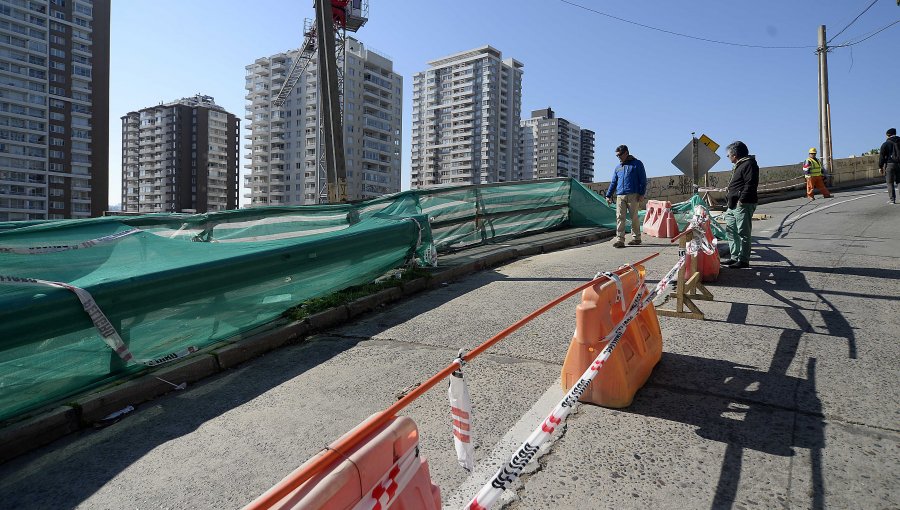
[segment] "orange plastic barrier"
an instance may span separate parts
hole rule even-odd
[[[668,201],[661,201],[649,200],[647,203],[645,216],[642,228],[643,233],[652,236],[660,238],[672,238],[678,235],[679,231],[677,223],[672,212],[672,204]]]
[[[717,280],[721,268],[721,264],[717,250],[712,254],[707,254],[700,250],[697,256],[697,272],[700,273],[702,282],[712,282]],[[707,241],[714,246],[716,242],[709,221],[706,221],[704,234]],[[691,261],[692,256],[687,253],[685,261],[685,280],[689,279],[693,273]],[[699,235],[695,230],[695,235]]]
[[[375,508],[390,508],[400,510],[441,510],[440,489],[431,482],[427,461],[418,455],[418,432],[415,423],[408,417],[395,417],[364,441],[351,450],[348,456],[331,468],[313,477],[292,491],[270,508],[317,510],[349,510],[362,500],[370,498],[378,502]],[[352,435],[365,426],[365,422],[343,436]],[[304,465],[314,462],[321,454],[307,461]],[[375,413],[367,422],[376,418],[381,413]]]
[[[654,306],[650,302],[627,327],[623,336],[598,375],[581,397],[581,401],[613,408],[622,408],[630,405],[638,389],[643,386],[655,366],[661,358],[662,348],[662,335]],[[562,371],[562,386],[567,390],[572,387],[607,344],[603,339],[622,319],[625,313],[617,297],[617,287],[614,281],[608,281],[600,285],[585,289],[582,294],[582,300],[576,310],[576,331],[568,350]],[[638,271],[629,271],[621,276],[626,309],[637,292]],[[644,275],[644,266],[635,266],[640,273]]]

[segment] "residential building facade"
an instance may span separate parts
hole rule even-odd
[[[238,208],[239,141],[240,119],[217,105],[211,96],[197,95],[129,113],[122,117],[122,211],[126,213],[191,212],[203,213]]]
[[[581,154],[580,161],[579,182],[588,183],[594,182],[594,172],[595,132],[588,129],[581,129]]]
[[[110,13],[110,0],[0,0],[0,221],[82,218],[101,215],[108,207],[108,150]]]
[[[593,182],[593,167],[594,133],[555,115],[550,107],[533,111],[530,118],[521,121],[522,154],[523,162],[521,176],[524,180],[560,177],[574,178],[582,182]]]
[[[292,65],[302,52],[298,49],[258,59],[246,67],[246,119],[250,121],[245,137],[249,151],[245,168],[249,171],[244,180],[249,206],[317,204],[327,200],[326,181],[320,162],[319,96],[317,88],[318,68],[315,56],[311,61],[281,108],[272,103],[283,85]],[[343,124],[348,200],[367,199],[401,191],[402,76],[393,72],[393,60],[348,36],[345,40],[343,66]]]
[[[521,170],[520,123],[523,63],[511,58],[503,59],[500,51],[489,45],[428,62],[430,68],[415,75],[413,91],[411,181],[413,188],[452,183],[493,183],[520,179]]]

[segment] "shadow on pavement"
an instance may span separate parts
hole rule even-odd
[[[795,394],[816,395],[815,380],[816,358],[809,358],[806,378],[798,378],[772,372],[762,372],[753,367],[734,364],[730,362],[677,354],[664,353],[647,386],[639,392],[632,406],[621,411],[693,425],[698,435],[709,440],[724,443],[726,447],[712,508],[731,508],[734,504],[741,475],[744,450],[752,450],[783,457],[794,456],[794,448],[810,449],[812,460],[812,508],[824,508],[824,483],[821,461],[821,451],[824,447],[824,424],[818,401],[808,403],[809,411],[805,411],[805,426],[800,430],[796,424]]]
[[[819,271],[827,273],[856,272],[861,276],[892,277],[879,270],[864,268],[811,268],[794,265],[776,250],[777,246],[755,244],[751,270],[723,270],[719,281],[733,287],[761,290],[777,302],[796,327],[763,326],[780,330],[776,348],[768,367],[741,366],[727,361],[664,353],[646,388],[639,394],[629,412],[672,420],[696,426],[698,436],[727,444],[712,508],[730,508],[734,506],[741,474],[744,451],[749,449],[779,456],[792,456],[796,447],[810,450],[812,491],[809,506],[818,509],[824,508],[824,480],[822,470],[822,450],[824,446],[824,424],[820,401],[816,396],[816,358],[807,359],[805,379],[791,376],[787,374],[798,352],[803,335],[814,330],[807,313],[819,311],[828,335],[846,339],[849,359],[857,358],[855,331],[843,313],[807,281],[803,271]],[[726,322],[739,325],[746,321],[750,304],[733,302]],[[813,401],[798,402],[798,395],[812,395]],[[818,299],[794,298],[797,293],[811,294]],[[803,427],[798,425],[798,414],[805,418]],[[758,266],[760,262],[774,265]]]

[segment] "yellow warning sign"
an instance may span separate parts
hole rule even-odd
[[[708,147],[712,152],[716,152],[720,145],[714,141],[710,138],[704,134],[699,138],[699,141]]]

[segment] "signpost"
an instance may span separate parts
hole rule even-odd
[[[676,157],[672,161],[673,165],[677,167],[683,174],[691,179],[694,187],[695,193],[699,185],[702,176],[704,185],[707,184],[706,176],[709,171],[721,158],[714,152],[719,148],[719,144],[714,141],[706,135],[702,135],[698,140],[692,132],[692,139]],[[704,198],[712,205],[708,192]]]
[[[692,132],[692,139],[676,157],[672,160],[672,164],[678,168],[683,174],[692,179],[695,186],[699,186],[701,177],[705,176],[712,167],[721,159],[715,152],[720,146],[706,135],[701,135],[700,139],[694,137]]]

